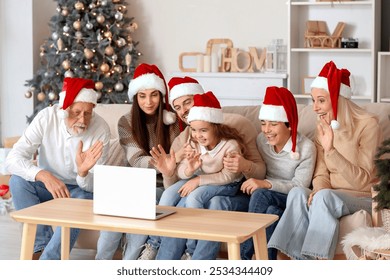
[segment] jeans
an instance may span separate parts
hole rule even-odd
[[[112,260],[115,253],[118,248],[121,244],[122,239],[124,235],[125,241],[122,247],[122,260],[136,260],[140,254],[146,241],[148,237],[147,235],[135,234],[107,231],[101,231],[100,234],[97,245],[97,253],[95,257],[96,260]],[[158,203],[163,192],[162,188],[156,188],[156,203]]]
[[[14,205],[16,210],[22,209],[41,203],[54,199],[52,195],[46,188],[43,183],[39,181],[33,182],[28,181],[16,175],[12,175],[10,179],[9,183]],[[34,252],[43,251],[39,259],[46,260],[61,260],[61,228],[58,226],[54,232],[51,226],[43,225],[38,225],[36,235],[34,246]],[[89,199],[93,199],[93,194],[85,191],[76,185],[66,185],[70,193],[70,198]],[[70,250],[72,249],[77,239],[80,229],[71,228],[70,233]]]
[[[216,196],[211,199],[205,208],[214,210],[237,211],[245,212],[248,210],[249,196],[239,191],[235,196]],[[156,259],[161,260],[177,260],[181,258],[186,249],[187,240],[180,238],[161,237],[161,244]],[[194,251],[192,257],[193,260],[215,260],[220,249],[220,242],[209,241],[205,240],[198,240]],[[184,199],[184,204],[186,199],[186,198],[182,198],[180,202],[181,204]]]
[[[278,215],[280,219],[284,211],[286,206],[287,194],[281,193],[266,189],[257,189],[251,196],[249,204],[249,208],[248,212],[255,213],[269,214],[273,214]],[[241,244],[241,259],[251,260],[254,253],[254,247],[252,237]],[[269,241],[277,225],[278,221],[276,221],[266,229],[266,235],[267,241]],[[268,258],[271,260],[276,260],[277,250],[273,248],[268,248]]]
[[[307,203],[308,197],[311,191],[305,188],[296,187],[289,192],[286,209],[268,244],[268,247],[275,248],[294,259],[333,259],[335,253],[339,232],[339,218],[345,215],[352,214],[362,209],[371,212],[371,204],[372,202],[370,197],[354,197],[340,191],[328,189],[324,189],[317,192],[313,198],[312,203],[308,208]]]

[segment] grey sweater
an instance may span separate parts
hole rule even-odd
[[[257,138],[257,147],[266,164],[266,180],[272,184],[271,190],[287,194],[294,187],[302,187],[309,188],[311,183],[316,160],[316,148],[313,142],[305,136],[298,133],[297,138],[296,150],[300,155],[298,160],[293,159],[290,157],[291,137],[283,150],[278,153],[275,152],[274,147],[268,143],[267,139],[263,133],[260,133]]]

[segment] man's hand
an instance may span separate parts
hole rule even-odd
[[[175,152],[171,149],[170,154],[166,154],[163,147],[159,144],[157,147],[153,147],[150,152],[150,153],[152,157],[151,163],[164,175],[169,177],[173,176],[176,166]]]
[[[52,194],[53,198],[67,198],[71,197],[69,191],[64,183],[49,172],[45,170],[42,170],[37,173],[36,177],[36,181],[42,181],[48,191]]]
[[[178,191],[181,197],[185,197],[187,196],[194,190],[198,187],[200,182],[200,178],[198,176],[196,177],[191,179],[184,184]]]
[[[262,180],[251,178],[243,182],[242,186],[241,184],[241,189],[244,193],[248,194],[252,194],[255,190],[262,188],[265,189],[269,189],[272,187],[271,183],[265,180]]]
[[[76,162],[79,176],[84,177],[88,174],[89,170],[93,167],[100,158],[103,152],[103,143],[102,141],[98,141],[93,144],[89,149],[84,152],[82,152],[83,144],[82,140],[81,142],[80,140],[78,147],[76,157]]]
[[[223,160],[224,168],[231,172],[236,173],[243,172],[247,172],[249,171],[251,166],[251,162],[245,159],[242,155],[237,152],[231,152],[226,155]]]

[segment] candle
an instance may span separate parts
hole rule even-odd
[[[204,72],[210,72],[211,70],[211,56],[209,55],[205,55],[204,58]]]

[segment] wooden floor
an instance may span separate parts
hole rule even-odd
[[[22,230],[22,226],[20,223],[16,222],[7,214],[5,215],[0,215],[0,260],[18,260],[20,255],[21,240]],[[74,248],[70,255],[70,259],[77,260],[93,260],[97,251],[93,250],[80,249]]]

